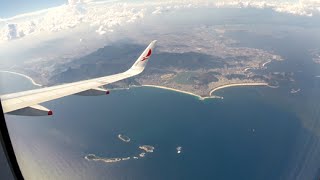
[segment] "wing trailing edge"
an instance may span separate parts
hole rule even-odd
[[[71,83],[49,87],[32,90],[9,94],[1,95],[0,97],[2,105],[3,111],[5,113],[17,115],[38,116],[48,115],[52,115],[52,111],[38,104],[45,102],[63,97],[70,95],[76,94],[81,95],[94,95],[109,94],[109,91],[99,87],[122,80],[140,74],[144,70],[148,60],[154,51],[156,40],[153,40],[142,53],[132,66],[131,68],[124,72],[108,76],[87,80]]]
[[[34,106],[29,106],[24,108],[15,110],[10,112],[8,112],[8,114],[15,115],[32,116],[45,116],[52,115],[53,113],[52,111],[43,106],[39,105],[32,105]]]

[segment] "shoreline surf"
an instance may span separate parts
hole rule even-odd
[[[228,84],[220,86],[217,87],[211,90],[209,94],[210,94],[211,97],[214,92],[224,88],[239,86],[266,86],[271,87],[267,84],[269,83],[234,83],[232,84]]]
[[[35,82],[31,77],[21,73],[10,71],[0,70],[0,72],[8,73],[18,75],[26,78],[30,81],[31,81],[32,84],[36,86],[42,87],[42,85]]]
[[[213,95],[214,92],[224,88],[239,86],[265,86],[272,87],[267,84],[269,83],[234,83],[232,84],[228,84],[219,86],[214,88],[209,92],[209,96],[207,96],[203,97],[197,94],[190,92],[182,90],[172,88],[158,85],[153,85],[147,84],[139,86],[133,85],[135,86],[130,86],[133,87],[151,87],[155,88],[164,89],[181,93],[190,95],[198,98],[200,100],[211,99],[215,98],[222,99],[224,98],[220,96]],[[0,70],[0,72],[8,73],[18,75],[24,77],[30,81],[33,85],[41,87],[42,85],[35,82],[31,77],[21,73],[10,71]],[[130,87],[129,88],[115,88],[115,90],[126,89],[130,89]]]
[[[186,91],[176,89],[163,86],[155,85],[148,85],[134,86],[137,87],[150,87],[164,89],[173,91],[190,95],[194,96],[198,98],[199,98],[199,100],[211,99],[216,98],[223,99],[223,97],[219,96],[213,95],[214,92],[224,88],[239,86],[266,86],[271,87],[267,84],[269,83],[235,83],[231,84],[228,84],[219,86],[215,88],[210,91],[209,96],[202,97],[202,96]]]
[[[272,60],[269,60],[265,62],[262,64],[262,67],[264,67],[268,64],[272,62]]]
[[[176,89],[163,86],[155,85],[141,85],[142,88],[143,87],[151,87],[156,88],[169,90],[181,93],[186,94],[197,97],[198,98],[200,99],[198,100],[203,100],[211,98],[218,98],[223,99],[223,97],[217,96],[209,96],[203,97],[199,95],[186,91]],[[139,87],[140,87],[140,86],[136,86]]]

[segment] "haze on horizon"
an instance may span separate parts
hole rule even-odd
[[[162,15],[170,15],[175,12],[189,9],[206,8],[212,8],[212,10],[219,8],[247,8],[268,9],[285,14],[292,14],[306,17],[315,18],[319,17],[320,3],[315,0],[285,1],[266,1],[224,0],[208,1],[204,0],[168,1],[150,1],[146,2],[140,1],[129,2],[112,0],[100,1],[80,0],[56,1],[54,5],[51,1],[28,1],[28,5],[23,1],[18,1],[14,2],[7,2],[0,8],[0,12],[8,15],[0,15],[0,47],[2,51],[0,54],[3,58],[0,67],[2,69],[10,67],[17,61],[30,62],[41,62],[45,59],[69,59],[86,55],[112,42],[123,39],[129,39],[141,44],[140,39],[134,39],[137,27],[143,27],[144,22]],[[54,44],[55,54],[51,54],[45,51],[43,53],[33,50],[46,46]],[[144,38],[149,42],[153,37],[146,34]],[[22,58],[18,52],[22,52],[28,56]],[[31,7],[34,3],[36,7]]]

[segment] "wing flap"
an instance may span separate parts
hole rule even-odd
[[[40,105],[33,105],[35,106],[24,107],[24,108],[9,112],[8,114],[16,115],[33,116],[45,116],[52,115],[52,111]]]
[[[75,95],[86,96],[95,96],[106,95],[110,94],[110,91],[106,89],[102,88],[91,88],[93,89],[86,90],[75,94]]]

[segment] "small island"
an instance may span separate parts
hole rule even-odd
[[[130,142],[131,139],[129,137],[122,134],[119,134],[118,137],[119,139],[125,142]]]
[[[94,154],[87,154],[89,155],[85,156],[85,160],[86,159],[90,161],[92,160],[93,161],[102,161],[107,163],[111,163],[118,162],[122,160],[121,158],[105,158],[99,157]]]
[[[138,147],[146,152],[150,152],[149,153],[153,152],[154,148],[153,146],[147,145],[143,145]]]
[[[144,157],[146,153],[144,152],[143,152],[139,154],[140,157]]]
[[[130,157],[125,157],[127,158],[122,158],[122,161],[126,160],[130,160],[132,158]]]
[[[179,145],[176,149],[178,154],[180,154],[182,149],[181,145],[180,147]]]
[[[131,156],[126,157],[122,157],[106,158],[97,156],[94,154],[89,154],[84,157],[86,160],[91,161],[101,161],[107,163],[113,163],[122,161],[126,161],[132,159],[139,159],[145,157],[147,153],[152,153],[154,151],[154,147],[149,145],[143,145],[138,147],[142,150],[144,150],[141,153],[135,156],[129,157]],[[120,138],[121,137],[123,141],[128,142],[130,141],[130,138],[127,137],[122,135],[117,136]]]
[[[302,89],[299,88],[297,89],[291,89],[291,91],[290,91],[292,94],[297,93]]]

